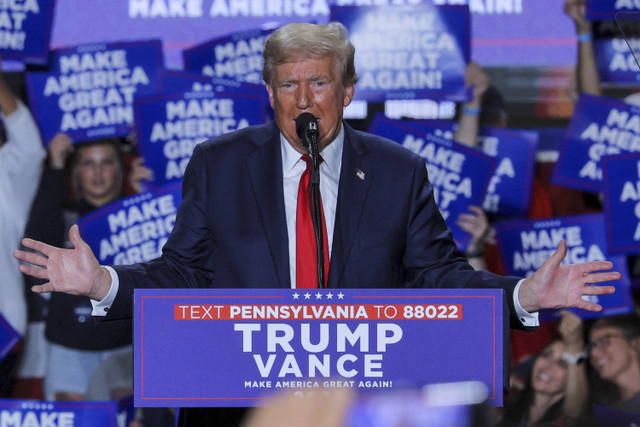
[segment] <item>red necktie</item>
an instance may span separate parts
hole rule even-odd
[[[317,255],[316,242],[312,218],[309,205],[309,190],[311,170],[311,160],[306,154],[301,157],[306,163],[306,169],[303,173],[300,180],[297,203],[296,236],[296,288],[318,288],[317,259]],[[321,207],[323,233],[324,259],[324,271],[325,283],[321,286],[326,288],[326,282],[328,278],[329,260],[328,241],[323,211]]]

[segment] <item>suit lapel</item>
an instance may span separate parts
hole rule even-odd
[[[258,149],[247,156],[246,165],[251,182],[260,217],[269,246],[271,255],[278,278],[280,287],[290,288],[289,262],[288,255],[288,241],[285,214],[283,190],[282,162],[278,129],[274,122],[264,127],[266,132],[257,136],[253,141]]]
[[[340,283],[344,269],[347,264],[359,227],[364,207],[374,172],[373,168],[367,158],[368,150],[360,138],[350,126],[345,124],[345,137],[338,195],[331,261],[328,286],[334,288],[346,285]]]

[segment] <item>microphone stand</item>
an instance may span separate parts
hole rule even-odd
[[[309,196],[309,203],[316,240],[317,258],[317,267],[318,287],[325,288],[324,265],[324,252],[322,218],[322,210],[320,189],[319,152],[317,140],[317,134],[310,133],[306,135],[309,154],[311,161]]]

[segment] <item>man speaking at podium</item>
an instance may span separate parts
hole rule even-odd
[[[182,201],[173,231],[160,258],[143,264],[101,267],[74,225],[69,234],[75,249],[59,249],[26,238],[22,244],[38,253],[16,251],[15,257],[35,266],[21,265],[21,272],[49,281],[32,289],[36,292],[63,292],[87,296],[94,301],[94,315],[119,318],[132,316],[133,289],[138,287],[241,288],[279,287],[286,288],[320,287],[403,288],[501,288],[506,291],[513,328],[537,327],[537,311],[543,308],[576,307],[596,311],[602,307],[584,300],[582,296],[614,293],[614,286],[586,286],[620,278],[619,272],[593,272],[612,269],[609,261],[560,266],[567,250],[564,241],[536,273],[525,279],[499,276],[471,268],[457,248],[435,202],[424,159],[392,141],[354,130],[342,120],[344,108],[351,103],[357,79],[354,63],[354,48],[343,25],[334,22],[328,25],[289,24],[274,32],[265,44],[263,76],[276,122],[246,128],[197,145],[184,175]],[[308,121],[296,120],[303,112]],[[217,425],[231,425],[221,419]]]

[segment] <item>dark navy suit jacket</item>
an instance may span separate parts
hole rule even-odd
[[[290,288],[288,241],[284,204],[280,134],[275,122],[251,127],[212,139],[196,146],[183,180],[183,197],[174,228],[161,257],[148,263],[116,267],[120,281],[120,289],[108,317],[113,318],[131,316],[133,287]],[[329,288],[393,288],[416,287],[465,288],[503,288],[508,304],[513,314],[513,291],[518,279],[473,270],[457,249],[435,202],[432,187],[428,181],[424,159],[396,143],[380,137],[354,130],[345,123],[345,137],[328,282]],[[523,327],[512,313],[511,327]]]

